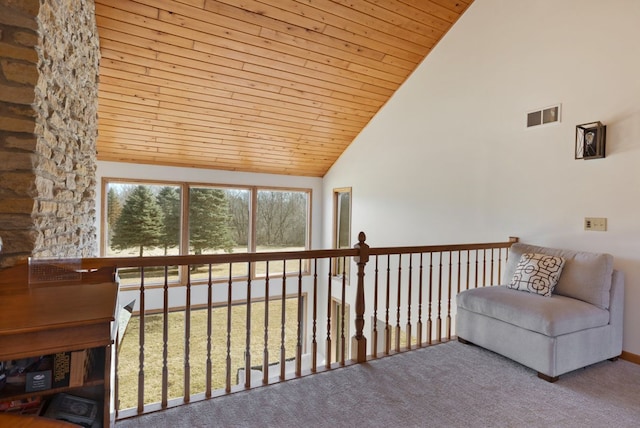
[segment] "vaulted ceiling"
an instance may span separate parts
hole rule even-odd
[[[474,0],[95,0],[102,57],[100,70],[98,159],[102,160],[321,177]]]

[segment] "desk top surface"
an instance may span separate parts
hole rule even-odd
[[[0,313],[0,336],[8,334],[18,334],[42,330],[48,330],[58,327],[69,327],[100,323],[107,323],[113,321],[118,290],[117,283],[113,282],[108,283],[55,285],[42,285],[35,287],[26,287],[22,289],[13,289],[11,294],[0,295],[2,306]]]
[[[0,338],[5,335],[11,335],[49,330],[56,328],[64,328],[104,323],[108,323],[114,320],[115,308],[117,300],[118,286],[116,282],[107,281],[91,282],[82,281],[65,283],[28,285],[26,266],[19,266],[14,269],[1,272],[0,289]]]
[[[14,414],[0,413],[0,427],[25,428],[76,428],[80,426],[78,425],[56,420],[33,416],[15,415]]]

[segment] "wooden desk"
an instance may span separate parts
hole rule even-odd
[[[114,319],[118,288],[116,283],[99,283],[97,284],[81,284],[29,287],[14,290],[9,294],[0,293],[0,300],[2,307],[0,314],[0,361],[23,358],[60,352],[85,349],[112,344],[112,323]]]
[[[0,428],[6,427],[7,428],[79,428],[79,425],[73,424],[67,422],[44,418],[31,416],[14,415],[12,414],[0,413]]]
[[[111,376],[112,346],[115,335],[115,315],[118,290],[117,282],[54,284],[43,284],[36,286],[30,286],[24,281],[10,281],[5,277],[0,283],[0,300],[2,307],[0,311],[0,361],[4,361],[88,349],[96,349],[100,362],[104,359],[104,369],[96,370],[85,385],[73,388],[67,387],[28,393],[21,391],[10,390],[8,385],[0,394],[0,401],[5,401],[39,395],[45,396],[60,392],[68,392],[72,394],[85,395],[103,402],[103,426],[110,426],[113,420],[111,407]],[[0,270],[0,277],[6,272]],[[20,273],[14,278],[21,278]]]

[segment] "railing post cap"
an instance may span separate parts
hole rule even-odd
[[[357,263],[367,263],[369,259],[368,251],[369,247],[365,242],[366,237],[365,233],[361,231],[358,235],[358,243],[354,245],[354,248],[360,250],[360,255],[354,256],[353,260]]]

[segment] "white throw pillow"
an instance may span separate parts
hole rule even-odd
[[[524,253],[521,257],[508,287],[519,290],[526,291],[544,296],[551,296],[561,274],[565,261],[563,257],[545,255],[536,253]]]

